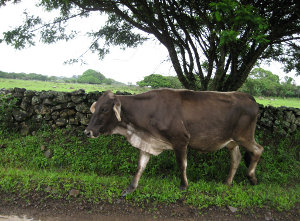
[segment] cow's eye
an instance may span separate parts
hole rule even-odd
[[[101,109],[102,114],[103,113],[107,113],[109,110],[109,109],[104,107],[102,108]]]

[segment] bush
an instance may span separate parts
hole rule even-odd
[[[183,87],[177,77],[168,76],[164,76],[156,74],[152,74],[143,78],[145,79],[136,83],[142,87],[149,86],[153,88],[173,88],[178,89]]]

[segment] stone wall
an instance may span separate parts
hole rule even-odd
[[[91,104],[98,99],[102,92],[91,92],[86,94],[84,90],[80,90],[72,92],[65,92],[45,91],[39,92],[18,88],[6,90],[1,90],[0,94],[9,95],[16,99],[16,108],[12,110],[11,125],[15,128],[19,129],[23,135],[36,131],[37,129],[46,125],[52,128],[80,127],[84,128],[88,123],[91,115],[89,109]],[[265,107],[260,104],[260,112],[258,122],[258,129],[263,129],[272,133],[275,132],[282,135],[292,134],[300,129],[300,109],[284,107],[275,108],[270,106]],[[117,92],[117,94],[129,94],[127,93],[123,93]]]

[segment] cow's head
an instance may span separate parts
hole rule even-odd
[[[90,110],[92,114],[91,118],[87,127],[85,130],[85,134],[89,137],[94,138],[98,137],[101,134],[110,134],[112,130],[116,127],[117,123],[121,121],[121,103],[119,99],[110,91],[106,91],[103,95],[99,97],[98,101],[93,103],[90,108]]]

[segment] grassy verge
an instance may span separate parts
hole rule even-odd
[[[138,151],[127,143],[122,136],[103,136],[96,139],[87,139],[75,131],[63,130],[49,131],[45,130],[39,132],[33,136],[22,137],[18,134],[11,134],[1,131],[0,136],[0,192],[15,192],[21,195],[31,192],[43,192],[54,198],[68,198],[71,189],[79,190],[79,196],[93,202],[100,200],[111,202],[115,199],[121,197],[121,191],[126,188],[135,172],[137,164]],[[235,178],[235,182],[231,188],[221,183],[226,179],[230,165],[229,155],[225,149],[215,153],[202,155],[195,151],[190,150],[188,154],[188,168],[187,173],[190,183],[189,188],[185,191],[179,191],[179,174],[174,155],[171,151],[166,151],[157,157],[152,157],[136,191],[125,198],[129,201],[135,203],[151,202],[172,203],[180,202],[202,208],[214,205],[219,206],[229,205],[241,208],[262,207],[271,207],[280,210],[288,210],[300,202],[300,191],[299,134],[294,137],[285,139],[281,138],[276,139],[258,134],[258,138],[265,147],[265,151],[257,170],[257,176],[260,182],[258,186],[250,186],[245,177],[247,168],[242,161]]]
[[[148,177],[141,179],[140,185],[136,192],[126,196],[127,200],[134,203],[154,202],[161,203],[175,203],[180,200],[186,204],[195,206],[199,208],[205,208],[211,206],[224,206],[228,205],[240,208],[259,207],[271,207],[280,210],[287,210],[293,207],[299,200],[299,187],[283,187],[278,184],[261,184],[254,187],[244,183],[235,184],[231,187],[219,183],[200,180],[196,182],[191,182],[189,188],[183,192],[178,189],[179,180],[173,177],[161,178]],[[48,194],[48,197],[57,198],[71,198],[69,192],[73,189],[79,190],[79,196],[89,201],[96,202],[103,200],[110,202],[121,197],[121,192],[128,184],[129,180],[129,176],[98,176],[97,174],[77,173],[77,174],[64,171],[27,170],[12,168],[0,168],[0,186],[2,191],[9,192],[18,192],[21,196],[33,192],[42,192]]]

